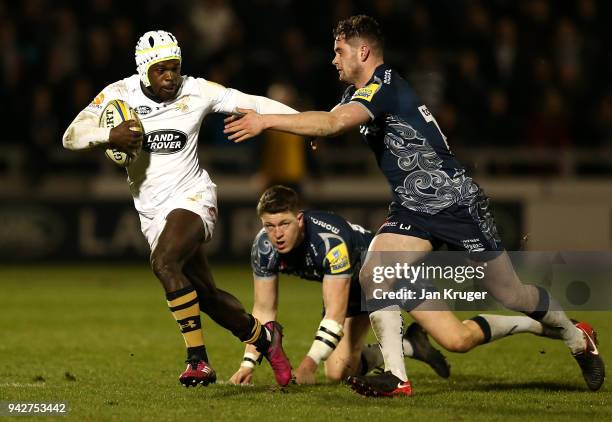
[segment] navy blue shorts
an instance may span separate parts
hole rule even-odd
[[[433,215],[409,210],[396,203],[391,203],[389,215],[376,234],[389,233],[412,236],[427,240],[432,243],[434,250],[438,249],[444,245],[451,251],[468,251],[471,259],[482,262],[490,260],[497,256],[504,250],[496,226],[493,215],[489,208],[489,199],[481,192],[471,205],[453,205]]]

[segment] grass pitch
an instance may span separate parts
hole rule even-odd
[[[166,306],[162,289],[145,264],[137,266],[53,266],[0,268],[0,402],[67,402],[71,408],[67,418],[82,420],[281,420],[451,420],[455,421],[488,420],[612,420],[612,404],[609,381],[598,394],[587,391],[577,366],[562,343],[529,335],[520,335],[481,347],[465,355],[446,353],[452,367],[450,380],[439,379],[425,364],[408,360],[407,367],[415,389],[414,397],[397,399],[370,399],[357,396],[345,386],[326,384],[321,370],[318,385],[276,388],[271,372],[265,363],[257,367],[253,387],[236,387],[224,383],[239,366],[244,345],[206,318],[204,324],[208,353],[219,377],[219,385],[186,389],[179,385],[177,377],[184,368],[184,348],[178,329]],[[285,348],[295,367],[308,349],[321,315],[320,284],[282,277],[279,320],[285,327]],[[249,310],[253,299],[249,268],[217,266],[214,270],[218,285],[238,296]],[[599,331],[601,352],[609,365],[612,360],[612,312],[571,313],[573,317],[587,319]]]

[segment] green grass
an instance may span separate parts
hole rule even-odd
[[[446,353],[453,368],[450,380],[438,379],[430,369],[418,362],[407,361],[408,371],[415,387],[415,396],[405,399],[368,399],[357,396],[344,386],[326,384],[320,370],[319,385],[276,388],[271,372],[265,363],[256,370],[254,387],[237,387],[224,384],[240,364],[244,346],[209,320],[205,321],[205,337],[210,358],[222,382],[209,388],[183,389],[176,379],[183,367],[184,352],[182,340],[165,304],[162,289],[147,266],[101,266],[0,267],[0,401],[39,402],[68,402],[71,409],[68,417],[80,420],[230,420],[347,420],[466,420],[612,420],[611,389],[606,386],[598,393],[587,392],[578,368],[562,343],[529,335],[522,335],[481,347],[465,355]],[[310,345],[321,311],[320,285],[291,278],[281,280],[280,320],[285,327],[285,348],[296,366]],[[237,295],[250,310],[252,290],[249,270],[245,267],[216,267],[217,285]],[[612,312],[571,314],[591,321],[600,332],[602,354],[608,362],[612,362]]]

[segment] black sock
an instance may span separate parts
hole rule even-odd
[[[250,331],[249,338],[244,340],[245,343],[254,345],[260,353],[265,353],[268,349],[270,345],[271,341],[271,333],[269,333],[266,327],[259,322],[256,318],[251,315],[249,315],[252,319],[252,323]]]
[[[543,288],[539,286],[536,286],[539,294],[538,303],[535,310],[532,312],[524,312],[527,316],[537,321],[541,321],[548,311],[550,305],[550,301],[548,292]]]
[[[198,361],[203,360],[208,363],[210,363],[207,354],[205,346],[198,346],[196,347],[191,347],[187,348],[187,360],[190,361]]]
[[[470,319],[474,321],[474,322],[478,324],[484,335],[484,339],[483,344],[488,343],[491,339],[491,328],[488,322],[484,317],[480,316],[476,316]]]

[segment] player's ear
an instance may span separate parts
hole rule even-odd
[[[360,50],[359,54],[361,62],[365,62],[368,58],[371,53],[371,49],[370,48],[367,44],[363,44],[360,48]]]
[[[303,227],[304,223],[304,214],[303,212],[299,212],[296,217],[298,222],[298,226],[301,228]]]

